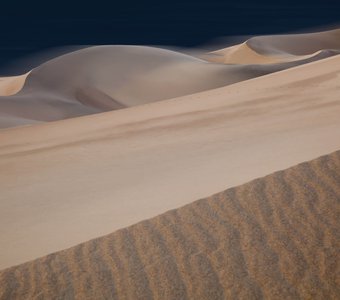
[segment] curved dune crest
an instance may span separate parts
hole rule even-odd
[[[261,54],[273,55],[288,54],[299,56],[308,55],[316,52],[322,50],[340,49],[340,29],[336,29],[334,30],[314,33],[298,34],[277,35],[273,35],[263,36],[254,37],[247,41],[247,45],[257,52]]]
[[[233,46],[223,49],[211,52],[201,56],[204,59],[211,62],[227,64],[265,64],[278,63],[283,61],[277,57],[273,57],[262,55],[253,50],[248,46],[246,42],[241,44]]]
[[[316,33],[301,34],[257,36],[250,39],[241,44],[211,52],[201,57],[211,62],[229,64],[267,64],[291,62],[315,58],[316,60],[319,55],[323,53],[324,55],[333,53],[338,54],[340,53],[340,29],[335,30]]]
[[[17,94],[23,87],[25,83],[27,77],[29,73],[17,76],[5,77],[0,77],[0,97],[3,96],[9,96]]]
[[[339,236],[340,162],[340,151],[225,191],[113,233],[47,256],[0,272],[0,299],[33,299],[38,297],[44,299],[79,299],[261,299],[337,299],[340,292],[337,270],[340,244]]]

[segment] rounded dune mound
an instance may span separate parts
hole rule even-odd
[[[119,109],[181,96],[220,87],[237,82],[283,69],[288,66],[263,67],[245,66],[229,66],[220,64],[210,63],[194,57],[173,51],[158,48],[139,46],[96,46],[70,53],[59,57],[47,62],[31,71],[22,90],[13,96],[0,97],[0,127],[8,127],[44,121],[53,121],[111,110]]]
[[[103,102],[108,109],[116,109],[116,106],[125,107],[133,106],[188,94],[224,85],[229,81],[236,81],[244,77],[236,73],[233,79],[225,66],[208,63],[194,57],[177,52],[158,48],[142,46],[96,46],[71,53],[49,61],[33,71],[23,92],[35,90],[43,90],[55,93],[63,96],[71,102],[84,102],[92,106],[97,107],[95,100],[91,105],[87,99],[92,97],[98,99],[102,96],[99,102]],[[112,101],[111,105],[107,102],[108,98]]]

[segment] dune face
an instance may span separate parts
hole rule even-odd
[[[84,117],[30,126],[7,129],[0,132],[0,182],[1,186],[0,205],[0,239],[3,243],[0,251],[0,267],[4,268],[60,250],[113,231],[231,187],[242,184],[253,179],[336,150],[340,148],[339,89],[340,57],[336,56],[302,66],[217,89],[183,97]]]
[[[139,46],[101,46],[85,48],[53,59],[32,70],[28,76],[21,90],[20,84],[16,83],[11,89],[7,83],[7,89],[3,88],[0,81],[0,110],[0,128],[4,128],[64,119],[140,105],[191,94],[224,86],[252,78],[268,74],[335,55],[340,53],[340,45],[337,38],[339,31],[299,36],[278,37],[279,43],[276,37],[265,37],[253,38],[244,44],[221,50],[200,59],[177,52],[158,48]],[[303,49],[291,49],[292,53],[304,53],[309,55],[295,56],[287,52],[284,58],[275,56],[279,51],[279,46],[282,51],[290,50],[284,44],[301,38],[306,44]],[[260,54],[258,45],[262,45],[264,54]],[[23,76],[19,81],[23,85]],[[321,50],[314,54],[315,49]],[[8,78],[2,82],[9,82]]]
[[[108,235],[21,265],[0,272],[0,299],[213,299],[337,299],[340,292],[338,281],[338,269],[340,241],[339,235],[340,163],[340,151],[228,190]]]
[[[24,75],[0,78],[0,299],[337,299],[340,294],[339,282],[340,120],[340,30],[311,34],[254,37],[238,45],[198,56],[199,50],[189,54],[146,46],[96,46],[74,51],[45,62]]]

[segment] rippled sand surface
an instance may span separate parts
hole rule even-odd
[[[340,292],[338,282],[340,238],[339,234],[340,168],[340,151],[331,154],[222,192],[105,236],[57,253],[0,272],[1,299],[225,299],[337,299]]]

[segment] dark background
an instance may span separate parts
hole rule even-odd
[[[340,0],[300,1],[296,0],[276,1],[258,1],[244,0],[222,1],[213,0],[209,1],[180,0],[170,1],[111,1],[105,2],[96,0],[89,2],[70,2],[55,1],[35,2],[29,1],[21,2],[9,1],[1,3],[0,18],[0,74],[6,66],[20,57],[55,46],[72,45],[123,44],[171,45],[185,47],[191,47],[206,43],[210,40],[221,36],[240,35],[252,35],[289,32],[324,26],[340,24]]]

